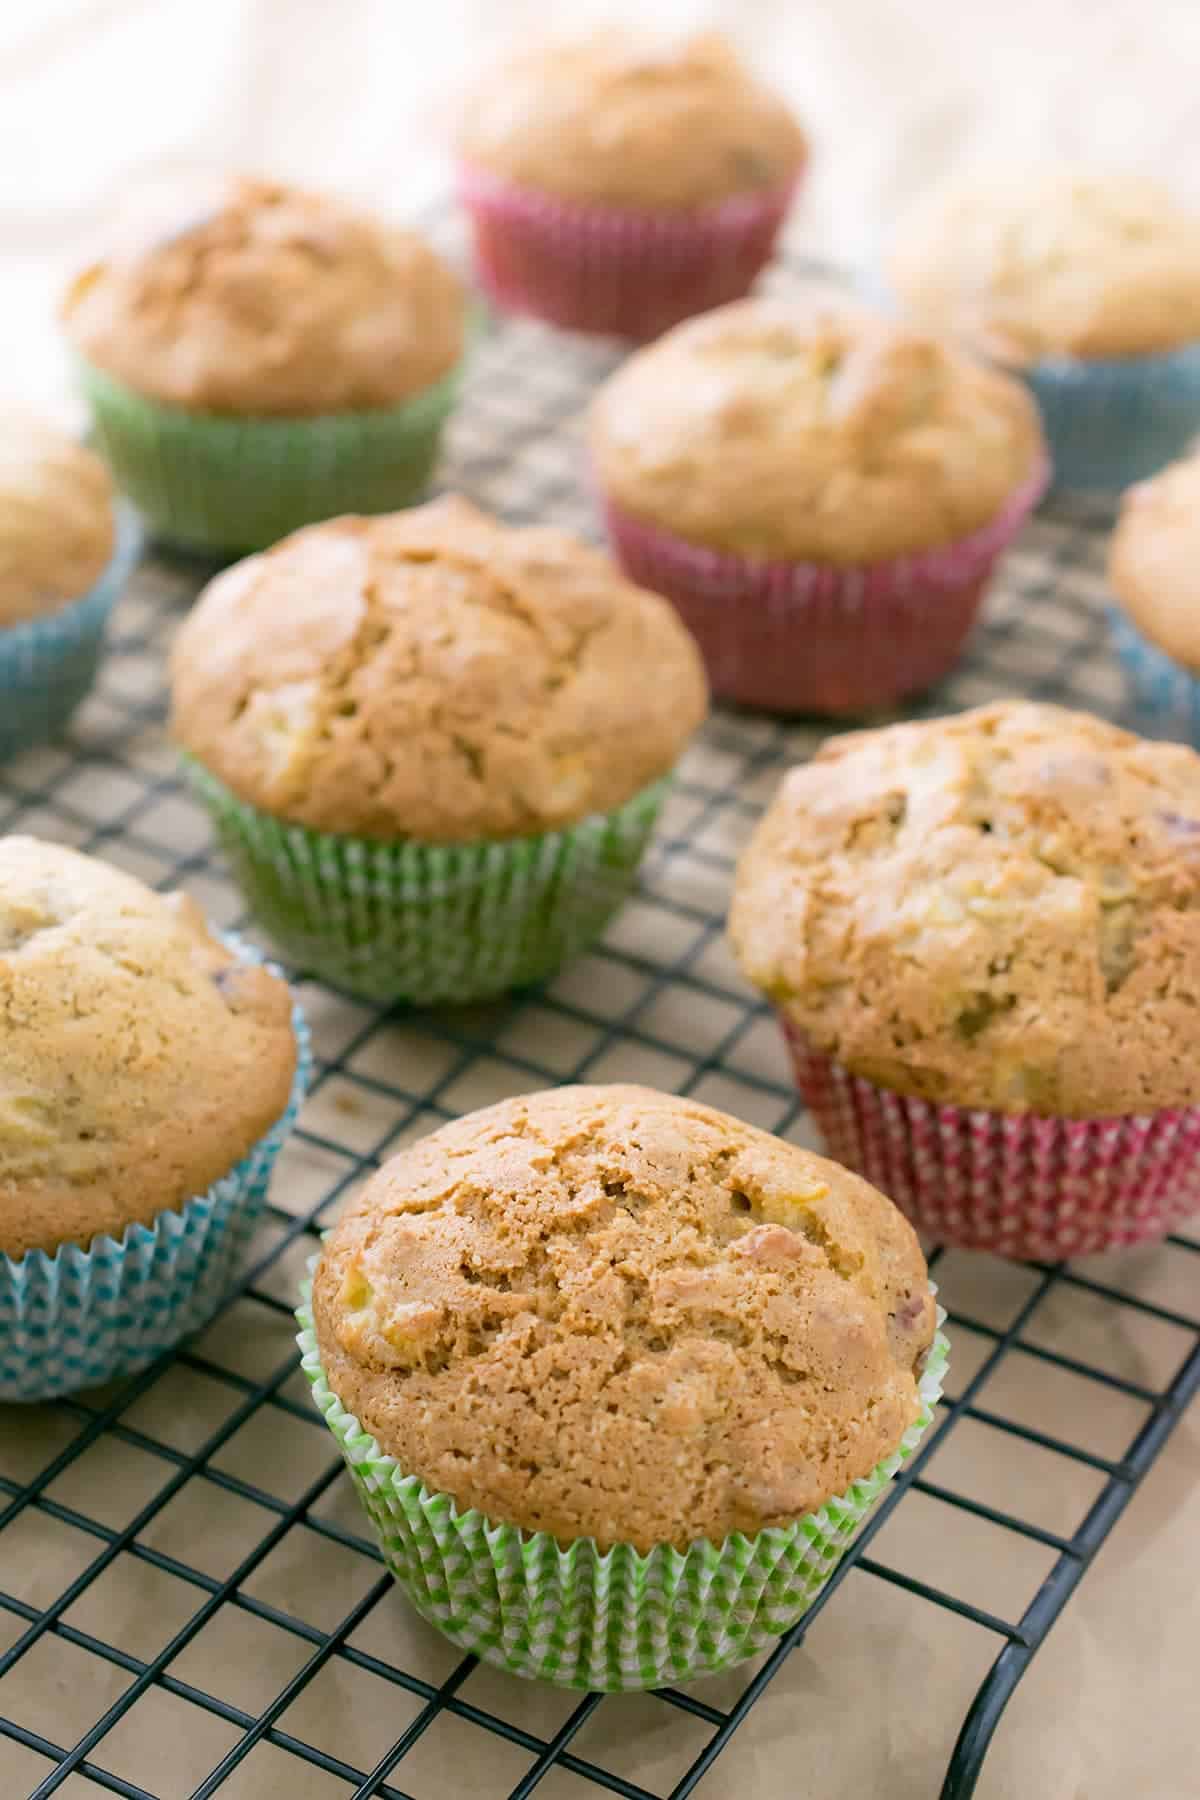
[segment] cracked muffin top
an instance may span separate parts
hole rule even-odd
[[[1061,167],[955,181],[920,203],[897,232],[889,272],[897,293],[915,317],[932,328],[954,333],[994,359],[1016,366],[1057,354],[1106,359],[1164,351],[1200,338],[1200,216],[1184,208],[1163,186],[1147,178]]]
[[[76,441],[19,413],[0,415],[0,628],[54,613],[95,586],[112,558],[115,542],[114,489],[103,461]]]
[[[603,489],[625,512],[695,543],[735,553],[853,565],[948,544],[993,520],[1017,489],[1037,477],[1046,456],[1035,406],[1021,384],[833,292],[814,288],[785,300],[750,299],[686,322],[625,362],[600,390],[591,410],[590,448]]]
[[[322,1365],[333,1392],[407,1474],[502,1523],[610,1544],[686,1543],[788,1523],[840,1493],[892,1452],[919,1412],[917,1381],[935,1332],[936,1310],[915,1232],[886,1198],[849,1171],[701,1104],[636,1086],[580,1086],[512,1099],[449,1124],[390,1160],[352,1203],[326,1241],[313,1285],[313,1312]]]
[[[820,1050],[882,1087],[960,1106],[1081,1117],[1139,1114],[1200,1101],[1200,756],[1183,746],[1147,741],[1083,713],[1028,702],[1006,702],[945,718],[841,736],[788,775],[740,861],[730,924],[734,949],[746,974]]]
[[[86,268],[68,288],[61,314],[73,346],[95,367],[154,400],[193,410],[251,416],[305,417],[395,406],[445,377],[462,355],[466,323],[466,296],[456,276],[420,237],[336,199],[261,180],[242,178],[227,184],[210,209],[152,240]]]
[[[578,40],[530,48],[490,70],[476,86],[463,110],[457,149],[468,164],[523,186],[572,201],[666,211],[709,205],[753,191],[780,187],[794,177],[807,154],[804,133],[783,100],[753,77],[719,33],[672,39],[610,30]]]
[[[163,897],[116,868],[65,848],[26,837],[0,837],[0,1250],[12,1257],[70,1242],[85,1246],[101,1232],[114,1236],[204,1192],[244,1156],[285,1109],[297,1061],[289,994],[284,983],[257,965],[243,963],[210,935],[197,908],[181,896]]]
[[[1200,671],[1200,453],[1163,468],[1156,476],[1127,490],[1109,549],[1109,579],[1128,616],[1147,638],[1191,671]]]
[[[177,636],[172,663],[174,731],[181,745],[240,798],[282,819],[320,830],[376,838],[452,842],[533,834],[616,808],[669,769],[706,712],[707,694],[699,653],[669,604],[621,579],[607,558],[555,528],[509,528],[458,499],[446,499],[387,517],[338,519],[300,531],[265,553],[240,562],[209,585]]]

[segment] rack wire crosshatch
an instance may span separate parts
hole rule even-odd
[[[955,1357],[939,1422],[800,1628],[734,1677],[633,1702],[536,1689],[462,1658],[395,1599],[296,1365],[291,1310],[301,1270],[344,1196],[404,1140],[501,1095],[571,1080],[635,1079],[687,1093],[808,1142],[773,1023],[737,979],[721,935],[735,853],[783,768],[815,747],[819,729],[718,712],[686,760],[637,892],[597,948],[545,987],[483,1010],[420,1016],[380,1013],[300,980],[318,1059],[313,1094],[274,1180],[270,1213],[238,1292],[201,1338],[129,1382],[41,1409],[0,1411],[0,1733],[29,1799],[103,1791],[136,1800],[419,1799],[447,1788],[423,1785],[423,1743],[450,1730],[463,1785],[450,1800],[569,1800],[602,1791],[632,1800],[684,1800],[696,1790],[848,1576],[898,1589],[908,1607],[955,1615],[979,1641],[981,1680],[950,1749],[956,1719],[943,1721],[949,1758],[941,1800],[969,1800],[1005,1703],[1200,1384],[1200,1314],[1170,1303],[1194,1270],[1200,1239],[1172,1238],[1155,1267],[1185,1272],[1156,1296],[1123,1279],[1121,1263],[1015,1267],[934,1254]],[[186,885],[219,925],[246,925],[202,819],[180,789],[164,730],[163,653],[180,614],[208,570],[153,559],[142,566],[117,614],[109,659],[68,745],[34,752],[0,771],[0,829],[35,832],[100,853],[161,888]],[[487,331],[453,430],[441,478],[503,515],[593,528],[575,443],[580,409],[614,355],[517,322]],[[1044,510],[1012,553],[966,664],[921,710],[940,711],[1018,690],[1118,715],[1123,701],[1102,610],[1100,512]],[[1022,1553],[1030,1591],[1021,1608],[969,1597],[970,1581],[922,1575],[894,1528],[923,1508],[988,1539],[980,1566]],[[1112,1414],[1103,1444],[1081,1443],[1005,1399],[1007,1370],[1028,1357],[1047,1382],[1086,1383]],[[1035,1478],[985,1498],[971,1489],[971,1434],[983,1432],[1070,1473],[1070,1510],[1047,1513]],[[687,1724],[683,1748],[652,1789],[622,1770],[623,1750],[638,1730],[653,1742],[658,1719]],[[1152,1381],[1113,1366],[1099,1317],[1133,1316],[1155,1334]],[[175,1733],[170,1767],[143,1756],[148,1706]],[[355,1730],[332,1733],[316,1695],[329,1688]],[[371,1692],[357,1713],[346,1697],[355,1682]]]

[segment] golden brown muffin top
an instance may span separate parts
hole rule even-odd
[[[1200,757],[1189,748],[1144,740],[1084,713],[1014,700],[949,717],[833,738],[810,763],[790,771],[741,860],[729,925],[741,968],[822,1051],[879,1085],[939,1102],[1004,1111],[1081,1117],[1137,1114],[1200,1102]]]
[[[338,200],[265,181],[242,178],[227,185],[212,209],[148,245],[94,264],[75,279],[64,300],[63,319],[72,344],[87,361],[129,387],[160,402],[217,414],[306,417],[395,406],[445,377],[463,353],[466,297],[455,275],[418,236]]]
[[[624,363],[599,391],[591,412],[590,443],[601,484],[625,511],[693,542],[736,553],[854,565],[950,543],[990,521],[1040,466],[1045,455],[1035,406],[1020,384],[975,362],[935,339],[902,327],[832,292],[816,289],[787,300],[748,299],[680,325]]]
[[[12,1256],[121,1231],[202,1194],[240,1161],[285,1109],[297,1061],[290,998],[284,983],[259,966],[241,962],[212,937],[191,901],[156,894],[124,872],[71,850],[27,837],[0,837],[0,1251]]]
[[[779,187],[792,180],[806,156],[806,141],[798,122],[778,96],[754,79],[722,36],[709,33],[672,41],[609,30],[574,42],[545,45],[509,58],[477,84],[463,113],[457,148],[466,163],[527,187],[572,201],[668,211],[709,205],[743,194]]]
[[[896,233],[889,274],[899,296],[922,324],[959,335],[985,354],[1016,366],[1059,353],[1088,358],[1114,358],[1169,350],[1200,338],[1200,216],[1184,209],[1161,184],[1144,178],[1059,167],[956,181],[921,203]]]
[[[1163,469],[1158,475],[1126,491],[1110,546],[1109,575],[1114,590],[1135,625],[1151,641],[1190,670],[1200,673],[1200,457],[1199,453]]]
[[[460,499],[447,498],[391,516],[338,519],[299,531],[269,551],[236,564],[209,585],[177,635],[172,661],[173,721],[177,741],[241,798],[278,817],[319,830],[378,838],[454,842],[534,834],[616,808],[670,768],[706,712],[707,692],[699,653],[669,604],[621,579],[607,558],[557,528],[509,528]]]
[[[840,1493],[893,1451],[919,1413],[917,1380],[935,1330],[935,1307],[915,1233],[888,1200],[849,1171],[701,1104],[634,1086],[578,1086],[512,1099],[448,1125],[390,1160],[350,1206],[326,1242],[314,1284],[312,1312],[329,1387],[404,1471],[495,1520],[569,1539],[679,1544],[787,1523]]]
[[[103,462],[74,440],[23,414],[7,412],[0,416],[0,628],[52,613],[94,588],[113,556],[115,539],[113,486]]]

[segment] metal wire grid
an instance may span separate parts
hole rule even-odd
[[[818,730],[725,712],[712,721],[687,759],[636,895],[596,950],[545,988],[489,1008],[415,1018],[373,1011],[300,980],[318,1051],[314,1094],[276,1176],[269,1219],[238,1292],[203,1338],[122,1386],[0,1418],[0,1647],[0,1727],[32,1797],[100,1790],[138,1800],[264,1795],[266,1746],[288,1763],[271,1792],[421,1800],[420,1741],[442,1720],[487,1735],[490,1776],[470,1775],[460,1795],[557,1796],[601,1790],[633,1800],[682,1800],[694,1791],[852,1568],[971,1623],[995,1654],[963,1723],[942,1790],[943,1800],[968,1800],[1004,1704],[1200,1383],[1200,1317],[1174,1303],[1200,1244],[1176,1236],[1157,1258],[1158,1297],[1107,1264],[1101,1275],[1068,1266],[1013,1267],[951,1254],[932,1258],[954,1334],[957,1367],[938,1424],[806,1619],[713,1705],[714,1684],[643,1703],[688,1717],[696,1729],[684,1760],[655,1791],[619,1770],[623,1701],[549,1694],[531,1728],[526,1684],[493,1675],[419,1631],[404,1655],[364,1647],[364,1628],[402,1606],[344,1494],[340,1463],[297,1374],[290,1313],[298,1272],[346,1193],[407,1137],[500,1094],[568,1080],[629,1076],[690,1093],[804,1141],[807,1127],[765,1013],[739,982],[722,948],[723,914],[736,851],[781,769],[816,745]],[[246,924],[197,814],[179,788],[163,733],[162,652],[204,569],[154,561],[143,566],[118,614],[109,662],[68,746],[34,753],[0,773],[0,830],[31,830],[97,851],[163,888],[186,884],[221,924]],[[493,330],[483,344],[453,436],[445,480],[506,515],[591,527],[574,444],[579,410],[612,357],[518,323]],[[938,711],[1016,690],[1118,713],[1122,698],[1106,646],[1097,513],[1043,514],[1014,553],[966,665],[925,708]],[[1011,1619],[874,1551],[905,1490],[989,1528],[997,1561],[1028,1545],[1043,1559],[1030,1601]],[[947,1461],[947,1444],[974,1426],[1070,1464],[1089,1484],[1069,1530],[1039,1520],[1036,1483],[1021,1504],[999,1505],[970,1492],[969,1458]],[[293,1710],[330,1670],[370,1675],[407,1719],[364,1767],[303,1735]],[[1004,1370],[1020,1357],[1101,1391],[1130,1434],[1098,1448],[1038,1425],[1002,1400]],[[236,1672],[247,1706],[187,1674],[204,1628],[234,1617],[288,1648],[292,1670],[259,1705],[249,1663]],[[318,1619],[265,1596],[258,1578],[281,1551],[304,1563],[334,1550],[357,1598]],[[1094,1309],[1137,1315],[1165,1338],[1153,1383],[1129,1379],[1095,1353]],[[201,1489],[205,1509],[235,1508],[242,1524],[221,1568],[162,1529],[173,1508]],[[163,1576],[186,1597],[177,1627],[158,1647],[122,1644],[127,1598]],[[150,1778],[135,1709],[151,1691],[179,1703],[180,1767]],[[32,1514],[70,1546],[58,1592],[23,1591],[22,1522]],[[46,1711],[45,1647],[104,1679],[81,1719],[70,1712],[61,1678]],[[152,1472],[124,1507],[87,1479],[99,1448]],[[271,1456],[298,1433],[309,1448],[301,1478],[275,1481]],[[200,1771],[184,1752],[204,1714],[219,1736]]]

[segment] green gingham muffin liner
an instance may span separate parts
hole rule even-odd
[[[240,800],[195,759],[185,755],[183,765],[200,800],[206,805],[251,909],[293,965],[374,1002],[459,1003],[486,998],[545,978],[596,938],[628,892],[656,821],[669,778],[657,780],[613,812],[591,815],[567,828],[530,837],[454,845],[375,841],[314,831],[278,820]]]
[[[114,552],[99,581],[85,594],[52,613],[0,628],[0,761],[59,736],[94,683],[109,617],[139,556],[142,534],[131,512],[124,507],[117,513]]]
[[[730,1536],[720,1545],[698,1540],[683,1551],[659,1545],[645,1555],[622,1543],[602,1552],[593,1539],[577,1539],[564,1548],[551,1536],[497,1523],[406,1476],[332,1393],[320,1364],[307,1283],[298,1313],[302,1365],[319,1408],[339,1445],[389,1569],[419,1613],[459,1647],[519,1676],[592,1691],[633,1691],[697,1679],[747,1659],[797,1623],[821,1591],[858,1529],[930,1424],[944,1381],[950,1346],[938,1331],[919,1382],[920,1412],[894,1452],[842,1495],[786,1527]]]
[[[303,525],[345,513],[384,513],[408,505],[423,495],[436,461],[442,429],[453,408],[461,380],[462,362],[435,384],[396,407],[296,419],[207,414],[161,403],[134,391],[82,359],[77,364],[80,384],[91,414],[96,445],[153,534],[184,548],[223,554],[262,549]]]
[[[294,1124],[307,1088],[311,1062],[309,1031],[299,1006],[293,1003],[292,1022],[297,1044],[297,1066],[285,1110],[247,1156],[205,1193],[176,1210],[164,1210],[148,1225],[132,1223],[118,1239],[102,1233],[85,1247],[65,1243],[52,1254],[35,1250],[15,1259],[0,1253],[0,1402],[40,1402],[135,1373],[209,1319],[227,1295],[262,1212],[274,1163]],[[224,934],[229,947],[248,960],[263,960],[232,934]]]

